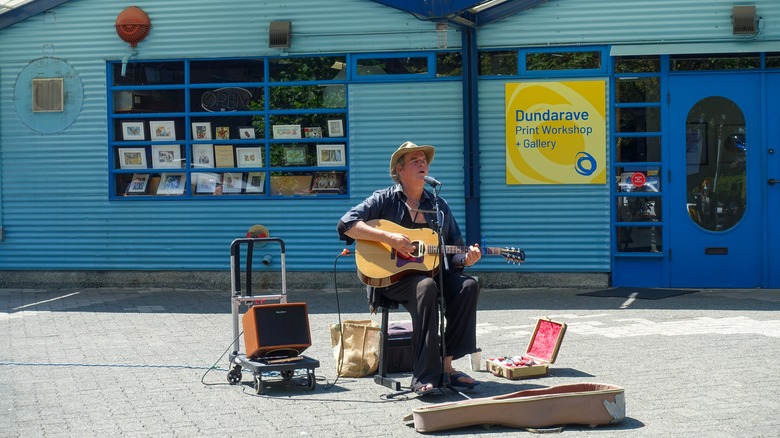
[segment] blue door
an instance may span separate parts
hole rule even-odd
[[[762,158],[766,164],[765,184],[766,210],[767,237],[765,243],[767,257],[765,270],[767,279],[767,288],[780,288],[780,141],[780,74],[768,74],[766,84],[767,90],[765,94],[767,105],[766,115],[767,127],[766,146],[762,152]]]
[[[669,135],[670,172],[668,176],[669,248],[669,278],[671,287],[747,288],[766,286],[766,268],[764,220],[767,209],[764,199],[767,183],[762,171],[762,161],[766,154],[762,124],[761,76],[757,74],[720,74],[670,76]],[[780,197],[780,186],[773,188]]]

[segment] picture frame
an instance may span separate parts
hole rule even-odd
[[[312,192],[327,193],[340,193],[344,184],[344,172],[314,172],[311,188]]]
[[[306,147],[302,146],[294,146],[292,147],[286,147],[284,151],[285,153],[285,164],[290,165],[306,165]]]
[[[122,140],[127,141],[141,141],[145,140],[145,131],[143,122],[121,122],[122,130]]]
[[[226,126],[220,126],[215,129],[215,139],[220,140],[226,140],[230,139],[230,127]]]
[[[131,180],[128,184],[126,191],[127,194],[146,194],[147,189],[150,177],[150,174],[134,173]]]
[[[318,127],[305,127],[304,130],[304,137],[307,138],[322,138],[322,128]]]
[[[328,137],[344,137],[343,121],[339,119],[336,120],[327,120],[328,130]]]
[[[175,121],[150,121],[150,135],[152,141],[167,141],[176,140]]]
[[[270,195],[293,196],[306,196],[311,194],[311,184],[313,176],[312,174],[296,174],[292,175],[272,175],[270,178]]]
[[[181,152],[180,145],[176,144],[169,145],[152,145],[152,168],[181,168]]]
[[[161,175],[160,182],[157,189],[157,195],[180,195],[184,194],[186,181],[184,173],[162,173]]]
[[[301,138],[301,125],[273,125],[272,130],[274,139],[286,139]]]
[[[239,127],[239,135],[240,139],[255,139],[256,137],[255,127]]]
[[[317,144],[317,165],[321,167],[336,166],[344,166],[346,162],[345,159],[345,144]]]
[[[235,167],[234,151],[234,147],[231,145],[214,145],[215,163],[215,167],[226,167],[230,168]]]
[[[191,147],[192,152],[191,159],[191,166],[197,168],[211,168],[215,167],[214,149],[212,144],[193,144]]]
[[[263,160],[261,147],[236,147],[237,167],[263,167]]]
[[[214,194],[220,181],[220,177],[219,174],[213,173],[196,173],[197,180],[195,184],[195,194]]]
[[[144,147],[138,148],[119,148],[118,151],[120,169],[147,169],[146,151]]]
[[[222,193],[241,193],[243,188],[243,173],[227,172],[222,175]]]
[[[265,186],[266,172],[248,172],[247,177],[245,188],[245,193],[257,193],[261,194],[265,193]]]
[[[193,122],[191,127],[192,129],[192,140],[212,140],[211,122]]]

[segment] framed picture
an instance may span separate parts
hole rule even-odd
[[[197,181],[195,187],[195,193],[203,194],[204,193],[209,194],[213,194],[215,191],[219,182],[219,175],[214,173],[200,173],[196,174],[193,174],[197,176]]]
[[[126,193],[131,194],[145,194],[146,192],[150,176],[149,174],[141,174],[135,173],[126,190]]]
[[[229,172],[224,174],[223,173],[222,184],[222,193],[241,193],[243,184],[243,173],[237,173]]]
[[[301,138],[301,125],[273,125],[273,138],[278,139],[284,139]]]
[[[344,183],[344,173],[340,172],[315,172],[313,177],[311,190],[314,192],[324,192],[339,193]]]
[[[297,146],[293,147],[285,147],[285,164],[289,165],[293,165],[306,164],[306,148],[302,146]]]
[[[215,167],[214,150],[212,144],[192,144],[192,150],[191,165],[194,167],[206,167],[210,168]]]
[[[299,174],[297,175],[271,175],[270,180],[270,189],[271,195],[293,196],[306,195],[311,193],[312,174]]]
[[[230,137],[230,128],[226,126],[221,126],[216,128],[216,139],[221,140],[228,140]]]
[[[265,184],[266,172],[248,172],[245,190],[246,193],[265,193]]]
[[[184,173],[163,173],[161,175],[160,182],[157,189],[157,195],[180,195],[184,193],[185,187],[185,177]]]
[[[145,138],[144,126],[143,122],[122,122],[122,139],[126,141],[138,140],[143,141]]]
[[[150,121],[150,126],[151,140],[156,141],[176,140],[175,125],[175,121]]]
[[[134,169],[147,168],[147,165],[145,148],[118,148],[120,169]]]
[[[345,166],[345,144],[317,144],[317,166]]]
[[[181,160],[180,145],[173,144],[175,145],[152,145],[152,168],[181,168]]]
[[[240,139],[252,139],[256,138],[255,134],[255,130],[254,127],[239,127],[239,133]]]
[[[192,140],[208,140],[212,139],[211,128],[211,122],[192,122]]]
[[[322,128],[318,127],[308,127],[304,128],[304,137],[307,138],[321,138],[322,136]]]
[[[260,147],[236,147],[237,167],[259,167],[263,166],[262,153]]]
[[[328,128],[328,137],[344,137],[344,132],[342,120],[327,120]]]
[[[235,167],[234,153],[234,149],[232,145],[215,145],[214,149],[215,151],[215,163],[216,167]]]

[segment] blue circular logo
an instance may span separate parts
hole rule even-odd
[[[593,174],[596,170],[598,166],[596,161],[591,155],[586,152],[579,152],[576,156],[576,160],[575,169],[578,174],[585,176],[589,176]]]

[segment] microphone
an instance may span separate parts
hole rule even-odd
[[[434,178],[429,176],[424,176],[424,181],[430,185],[432,187],[436,187],[442,185],[441,182],[440,182]]]

